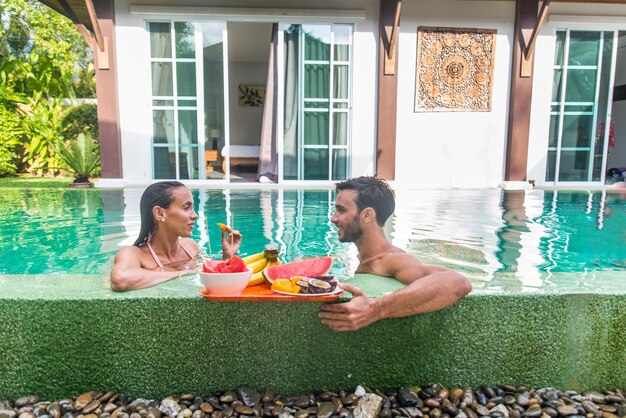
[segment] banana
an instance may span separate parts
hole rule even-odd
[[[254,286],[259,285],[265,282],[265,278],[263,274],[263,270],[260,271],[252,274],[251,278],[248,284],[248,286]]]
[[[250,255],[243,258],[244,263],[247,265],[258,261],[264,258],[265,258],[265,251],[262,251],[262,252]]]
[[[263,272],[262,271],[266,266],[268,263],[268,259],[263,257],[263,258],[257,261],[247,264],[248,267],[251,268],[253,273]]]

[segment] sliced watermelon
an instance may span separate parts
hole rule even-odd
[[[240,257],[236,256],[232,256],[232,257],[219,263],[217,267],[218,272],[223,273],[235,273],[248,271],[244,261]]]
[[[203,262],[202,271],[208,273],[218,273],[218,269],[217,269],[220,262],[218,261],[207,258]]]
[[[279,265],[270,266],[263,270],[264,275],[269,282],[273,283],[275,279],[282,278],[286,278],[288,279],[295,276],[304,276],[311,277],[324,275],[330,271],[333,263],[333,258],[328,256],[326,257],[320,257]]]

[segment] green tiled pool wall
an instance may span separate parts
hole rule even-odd
[[[323,388],[384,387],[421,384],[432,381],[447,385],[469,386],[509,384],[537,387],[549,386],[574,390],[626,387],[626,294],[535,295],[495,294],[472,294],[453,306],[435,313],[379,322],[357,332],[337,333],[320,324],[317,315],[320,303],[210,302],[194,294],[159,297],[156,289],[148,298],[131,294],[115,295],[105,291],[92,298],[28,298],[0,296],[0,400],[33,393],[45,398],[60,398],[90,390],[113,390],[131,396],[155,397],[173,394],[193,393],[204,394],[243,386],[268,387],[285,394]]]

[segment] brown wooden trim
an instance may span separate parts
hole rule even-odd
[[[626,100],[626,84],[623,85],[615,86],[613,92],[613,102]]]
[[[390,35],[393,28],[397,7],[399,0],[380,0],[379,29],[379,48],[378,83],[377,126],[377,139],[376,172],[377,177],[389,180],[395,180],[396,136],[397,96],[398,71],[391,75],[384,74],[386,51],[386,45],[390,44]],[[399,52],[394,57],[396,70],[397,64]],[[399,47],[399,39],[395,43],[396,51]]]
[[[531,70],[529,77],[521,77],[521,64],[523,59],[524,43],[522,31],[532,31],[537,19],[538,0],[516,0],[515,21],[511,78],[506,155],[505,164],[505,181],[527,181],[527,173],[528,149],[533,78]],[[534,58],[533,53],[530,60]]]
[[[396,3],[393,26],[390,40],[387,46],[387,50],[385,56],[385,60],[384,75],[394,75],[396,71],[397,60],[395,59],[397,47],[397,39],[399,36],[399,26],[401,11],[402,0],[398,0]]]
[[[98,105],[98,113],[99,135],[101,162],[101,177],[119,179],[123,178],[121,147],[121,138],[119,124],[119,118],[116,73],[116,61],[115,54],[111,51],[109,59],[109,69],[103,69],[98,65],[96,65],[96,85]],[[114,0],[98,0],[95,5],[95,10],[98,17],[98,24],[102,31],[102,36],[110,41],[110,45],[115,45]],[[102,54],[94,54],[97,64]]]
[[[534,49],[537,36],[547,16],[550,2],[550,0],[543,0],[541,8],[529,39],[527,42],[525,36],[529,31],[521,31],[525,42],[525,46],[523,52],[521,70],[521,77],[529,77],[532,71]]]

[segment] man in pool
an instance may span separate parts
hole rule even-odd
[[[337,193],[335,204],[336,211],[330,220],[337,226],[339,240],[343,242],[352,242],[356,245],[360,262],[355,273],[367,273],[392,277],[404,283],[406,287],[393,293],[377,298],[370,298],[359,288],[350,284],[340,284],[342,288],[351,293],[353,297],[349,302],[336,304],[324,304],[319,315],[321,322],[336,331],[353,331],[367,326],[381,319],[403,317],[437,311],[453,304],[471,291],[471,286],[467,278],[461,274],[443,267],[424,264],[414,256],[394,246],[387,240],[383,228],[384,224],[395,209],[395,197],[393,192],[385,181],[372,177],[358,177],[336,184]]]

